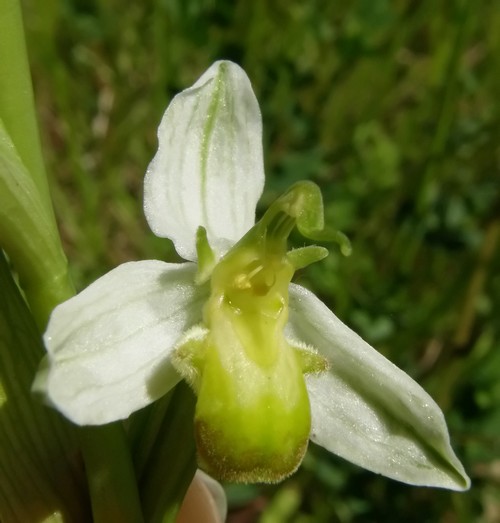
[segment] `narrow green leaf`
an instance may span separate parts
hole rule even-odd
[[[79,430],[89,485],[92,496],[91,500],[92,504],[93,522],[98,523],[118,522],[123,523],[143,523],[143,519],[138,492],[136,488],[135,475],[126,437],[121,423],[117,422],[103,426],[93,427],[84,427]]]
[[[0,250],[0,480],[0,521],[16,523],[46,521],[87,522],[89,518],[87,496],[74,428],[56,413],[39,404],[30,392],[32,378],[43,352],[38,332],[17,287],[11,277],[7,262]]]
[[[4,126],[0,120],[0,245],[7,253],[19,275],[20,282],[40,329],[45,327],[46,321],[53,307],[73,294],[73,289],[68,277],[66,258],[62,250],[57,229],[41,198],[37,188]]]
[[[40,142],[35,110],[28,59],[24,34],[21,7],[21,2],[14,0],[0,0],[0,33],[1,37],[0,54],[0,118],[3,122],[35,186],[42,205],[54,224],[55,223]]]
[[[171,398],[162,399],[150,408],[157,409],[162,417],[162,424],[154,445],[151,450],[148,460],[139,479],[145,518],[148,523],[174,523],[186,492],[194,476],[196,469],[196,454],[193,427],[195,404],[195,397],[186,383],[181,382],[176,387]],[[162,401],[168,401],[166,412],[162,407]],[[139,439],[136,444],[140,447],[143,442]]]

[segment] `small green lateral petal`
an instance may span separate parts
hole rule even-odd
[[[195,283],[199,285],[207,281],[210,277],[217,260],[216,256],[209,244],[206,229],[201,226],[197,228],[196,239],[196,246],[198,262],[198,270],[195,279]]]
[[[300,248],[294,249],[286,254],[286,258],[294,268],[294,270],[298,270],[303,268],[311,264],[321,260],[328,256],[329,253],[327,249],[322,247],[313,245]]]

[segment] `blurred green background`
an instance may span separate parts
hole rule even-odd
[[[23,6],[40,124],[55,206],[72,273],[79,289],[118,264],[131,259],[177,259],[170,244],[149,232],[142,213],[142,182],[145,170],[156,149],[156,128],[172,95],[190,85],[215,59],[228,58],[242,65],[251,79],[262,109],[267,180],[260,210],[297,179],[312,179],[322,187],[328,222],[347,233],[353,244],[353,256],[344,259],[335,248],[326,260],[303,271],[296,279],[313,290],[349,325],[423,385],[445,411],[454,447],[472,478],[474,487],[466,494],[406,486],[365,471],[313,446],[297,475],[276,486],[228,486],[232,522],[342,522],[500,522],[500,254],[499,250],[500,218],[500,9],[496,0],[361,0],[349,2],[310,0],[144,0],[25,0]]]

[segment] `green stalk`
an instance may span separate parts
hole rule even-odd
[[[20,7],[17,0],[0,0],[0,33],[2,37],[0,48],[0,248],[5,249],[19,276],[19,280],[39,329],[43,331],[52,309],[59,303],[74,295],[74,288],[68,276],[67,264],[55,223],[39,141]],[[123,428],[119,423],[114,425],[81,430],[80,435],[92,503],[94,522],[136,523],[142,521],[137,485]],[[22,350],[24,348],[6,344],[0,348],[7,356],[9,351]],[[15,394],[8,398],[11,405],[18,403]],[[9,374],[8,379],[15,382],[17,376]]]
[[[53,229],[45,213],[34,185],[9,138],[2,128],[0,123],[0,244],[8,253],[17,271],[32,313],[40,330],[44,329],[47,320],[53,308],[59,303],[73,296],[75,292],[67,271],[67,264],[57,232]],[[106,426],[93,429],[89,432],[82,428],[82,444],[89,482],[95,521],[112,521],[136,523],[141,520],[139,498],[129,451],[125,443],[124,429],[119,425],[112,428]],[[115,520],[109,518],[116,512],[116,507],[123,503],[128,511]]]
[[[57,413],[40,404],[31,393],[31,383],[39,361],[44,352],[38,331],[15,282],[12,278],[8,265],[0,249],[0,480],[0,520],[7,522],[70,521],[74,523],[84,523],[89,520],[88,494],[82,477],[76,430]]]
[[[130,419],[127,434],[134,461],[134,466],[136,475],[140,483],[144,476],[145,471],[152,454],[156,442],[163,436],[162,432],[164,419],[168,412],[171,400],[175,390],[174,388],[161,398],[150,405],[133,414]]]
[[[0,0],[0,33],[1,37],[0,54],[0,116],[23,162],[33,179],[43,205],[50,219],[54,222],[54,218],[39,137],[28,59],[25,41],[20,3],[16,0]]]
[[[68,275],[67,263],[56,226],[48,214],[35,184],[20,156],[10,136],[0,120],[0,245],[8,254],[17,272],[27,300],[40,330],[44,330],[50,313],[56,305],[74,294],[74,289]]]
[[[84,455],[85,465],[91,493],[92,509],[95,523],[143,523],[143,518],[138,494],[135,484],[135,474],[122,424],[119,422],[97,427],[81,427],[80,432],[80,439]]]
[[[151,449],[147,462],[139,464],[142,470],[139,479],[141,496],[145,518],[148,523],[174,523],[188,488],[193,478],[197,468],[193,424],[196,399],[193,393],[186,383],[182,381],[176,386],[171,398],[166,399],[166,412],[162,400],[153,405],[153,409],[158,405],[157,414],[162,417],[162,423],[155,442]],[[137,440],[137,447],[142,446],[142,440]],[[145,439],[150,437],[150,433],[145,433]]]

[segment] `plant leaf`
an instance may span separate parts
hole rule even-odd
[[[75,427],[57,413],[41,405],[30,392],[31,380],[43,351],[40,335],[19,290],[11,276],[8,265],[0,249],[0,500],[0,519],[5,522],[34,522],[43,521],[49,523],[67,521],[82,523],[89,520],[88,493],[84,487],[82,464],[79,459],[78,441]]]
[[[20,277],[20,283],[30,304],[33,313],[38,322],[38,326],[43,330],[50,310],[58,303],[67,298],[66,289],[70,286],[68,282],[67,264],[53,219],[44,205],[38,189],[19,156],[9,135],[0,120],[0,245],[7,253]]]

